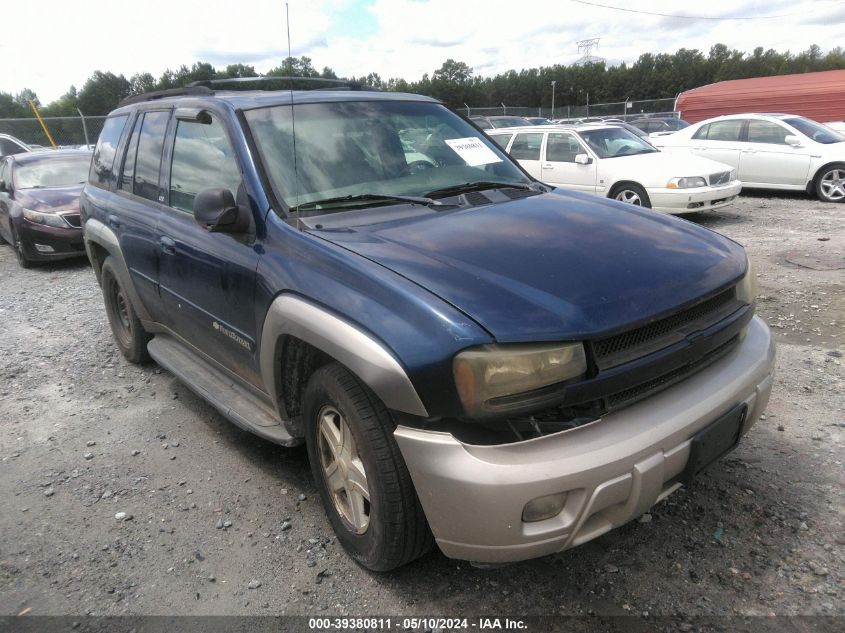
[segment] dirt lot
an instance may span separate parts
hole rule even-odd
[[[573,551],[513,566],[484,570],[434,554],[395,573],[371,575],[350,561],[333,537],[310,479],[304,450],[282,449],[240,431],[155,364],[141,368],[127,364],[113,346],[99,291],[87,262],[57,264],[26,271],[19,268],[8,245],[0,250],[0,614],[83,614],[533,615],[681,615],[680,630],[691,630],[685,618],[698,615],[845,615],[845,498],[842,463],[845,410],[845,205],[826,205],[799,195],[744,196],[729,210],[689,218],[744,243],[756,261],[760,285],[759,313],[772,325],[779,344],[777,378],[768,410],[739,448],[687,489],[678,492],[643,518]]]

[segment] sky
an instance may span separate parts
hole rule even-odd
[[[376,71],[382,78],[401,77],[411,81],[435,70],[448,58],[466,62],[477,75],[488,76],[508,70],[573,63],[579,56],[576,42],[586,38],[601,38],[593,53],[611,63],[633,62],[643,53],[675,52],[680,47],[701,49],[705,53],[717,42],[749,52],[758,46],[797,53],[816,43],[825,51],[845,43],[845,0],[711,0],[705,3],[681,3],[676,0],[597,0],[586,2],[570,0],[289,0],[291,51],[295,57],[307,55],[318,70],[328,65],[340,76],[359,76]],[[252,64],[260,73],[280,64],[288,52],[284,0],[144,0],[133,2],[122,0],[42,0],[38,2],[3,2],[4,33],[0,41],[0,91],[16,93],[27,87],[35,91],[44,104],[64,94],[72,84],[79,89],[95,70],[109,71],[127,76],[146,71],[157,77],[166,69],[205,60],[220,68],[231,63]],[[669,14],[676,17],[642,14],[635,11]],[[595,4],[611,5],[628,11],[600,7]]]

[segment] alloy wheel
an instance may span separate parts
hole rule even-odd
[[[837,201],[845,199],[845,170],[841,169],[832,169],[823,175],[820,184],[823,195],[830,200]]]
[[[370,496],[366,472],[357,448],[357,444],[348,424],[341,413],[335,407],[326,405],[318,413],[318,447],[323,476],[336,510],[348,529],[357,534],[363,534],[367,530],[370,520]]]
[[[624,189],[619,191],[615,197],[616,200],[631,204],[638,206],[642,206],[642,201],[640,197],[636,192],[629,189]]]

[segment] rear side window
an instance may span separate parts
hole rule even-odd
[[[154,111],[145,113],[140,129],[134,168],[134,183],[133,190],[134,194],[150,200],[159,202],[159,177],[164,139],[165,134],[170,115],[170,111]]]
[[[211,188],[228,188],[236,197],[241,181],[241,176],[237,161],[226,131],[220,123],[214,119],[209,123],[179,120],[176,132],[170,180],[170,206],[191,213],[194,199],[199,192]]]
[[[89,173],[89,183],[99,187],[108,187],[112,172],[117,147],[128,116],[123,115],[108,118],[105,122],[94,152]]]
[[[522,134],[517,134],[511,147],[510,154],[515,160],[540,160],[540,151],[543,137],[543,133],[524,133]]]
[[[702,140],[729,141],[739,141],[743,120],[736,120],[720,121],[714,122],[704,126],[697,131],[693,138]]]

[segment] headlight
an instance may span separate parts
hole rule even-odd
[[[584,375],[587,368],[583,343],[562,344],[486,345],[464,351],[456,355],[453,366],[457,389],[467,416],[475,416],[502,412],[506,407],[491,405],[490,400],[530,391]]]
[[[31,222],[58,228],[70,228],[61,216],[54,214],[48,214],[39,212],[24,208],[23,211],[23,217]]]
[[[672,178],[667,184],[666,187],[670,189],[683,189],[701,187],[707,186],[707,183],[704,177],[680,177],[676,178]]]
[[[751,259],[747,257],[747,265],[745,274],[736,287],[736,296],[739,301],[749,305],[755,302],[757,291],[757,285],[756,272]]]

